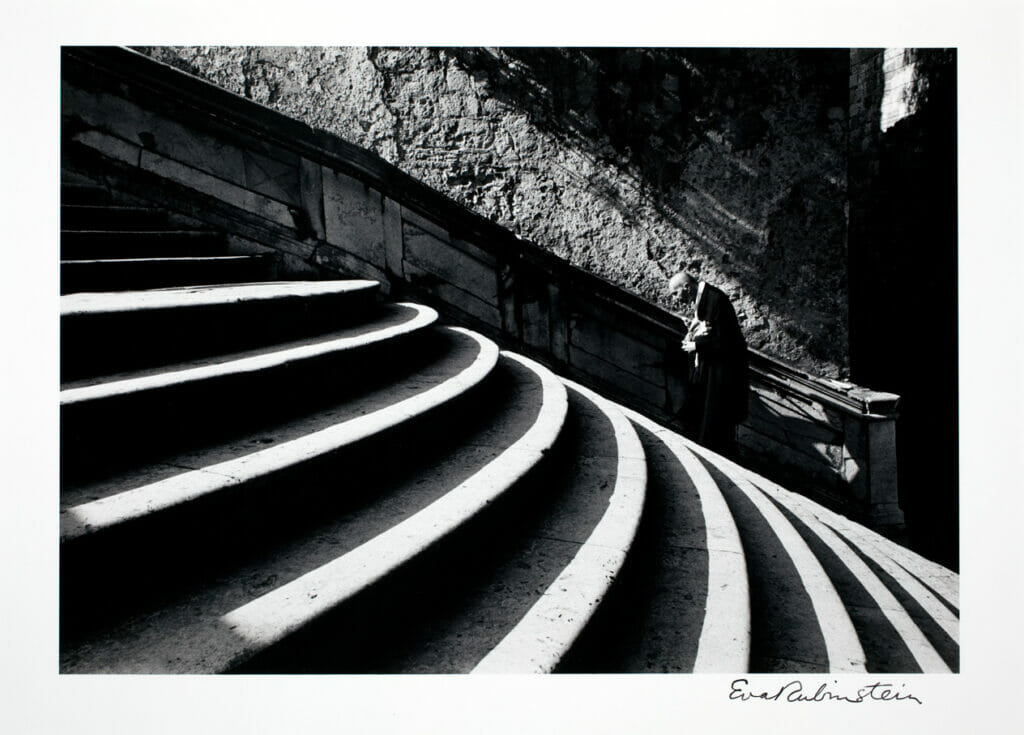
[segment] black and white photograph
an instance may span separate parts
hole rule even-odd
[[[793,34],[784,24],[750,37],[657,26],[658,10],[632,33],[389,32],[387,25],[342,29],[231,31],[51,31],[40,45],[48,64],[30,87],[45,99],[37,138],[49,167],[27,183],[42,215],[21,214],[7,244],[47,243],[9,288],[42,306],[7,305],[12,327],[42,351],[30,372],[10,361],[7,389],[27,404],[4,423],[16,480],[9,559],[20,559],[9,603],[31,665],[8,661],[11,732],[663,732],[1012,730],[1020,587],[1019,482],[1002,469],[1020,450],[1016,294],[1021,272],[1019,194],[1022,9],[991,4],[992,44],[937,15],[916,34],[909,7],[876,33]],[[882,6],[836,2],[840,19]],[[18,388],[28,371],[41,388]]]

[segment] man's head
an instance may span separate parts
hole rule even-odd
[[[698,282],[691,274],[684,272],[679,272],[672,276],[669,281],[668,290],[677,301],[681,304],[693,302],[696,297]]]

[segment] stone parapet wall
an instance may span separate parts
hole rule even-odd
[[[689,268],[728,292],[750,345],[822,376],[847,377],[846,168],[847,51],[831,49],[507,48],[150,47],[143,52],[373,152],[410,175],[544,249],[650,301],[667,307],[665,279],[680,268]]]
[[[683,328],[680,318],[517,237],[405,174],[373,154],[129,51],[72,49],[65,52],[62,92],[62,132],[65,167],[102,170],[110,188],[154,201],[229,232],[238,243],[280,252],[285,272],[372,277],[392,299],[414,299],[437,307],[449,321],[471,326],[510,348],[530,354],[562,373],[660,421],[670,422],[684,399],[678,344]],[[741,451],[753,464],[797,478],[796,484],[865,516],[882,518],[877,508],[894,506],[895,483],[892,456],[895,397],[815,377],[755,351],[752,355],[753,393],[751,420],[740,430]]]
[[[847,399],[863,399],[859,406],[796,387],[777,366],[763,365],[752,382],[748,419],[738,428],[737,437],[744,464],[759,469],[788,484],[814,494],[819,499],[879,527],[901,526],[903,517],[898,498],[895,421],[898,397],[892,394],[860,390],[843,383],[834,383]]]

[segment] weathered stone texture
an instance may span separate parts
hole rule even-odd
[[[444,242],[438,240],[432,235],[410,225],[406,225],[404,234],[406,262],[412,263],[448,283],[454,284],[488,304],[497,304],[498,300],[496,274],[492,268],[462,253],[457,249],[445,246]]]
[[[381,264],[385,263],[382,195],[343,173],[328,172],[323,178],[326,237],[328,242],[339,246],[368,262]]]
[[[211,48],[143,48],[148,54],[366,148],[470,208],[576,264],[664,306],[664,278],[687,266],[729,292],[751,345],[825,376],[847,374],[845,160],[849,57],[846,51],[812,50],[635,49]]]

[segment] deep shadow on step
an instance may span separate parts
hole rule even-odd
[[[238,672],[369,673],[464,673],[470,671],[516,624],[568,564],[600,518],[613,488],[617,460],[610,422],[588,401],[570,390],[570,410],[556,444],[528,474],[472,521],[368,593],[239,668]]]
[[[675,455],[652,433],[634,424],[647,458],[648,482],[644,509],[636,540],[616,581],[593,620],[557,671],[565,673],[675,673],[692,671],[703,620],[707,594],[708,562],[704,521],[696,488]]]
[[[877,603],[851,571],[823,541],[789,510],[770,497],[766,496],[790,522],[810,548],[839,594],[857,633],[866,657],[865,667],[869,673],[920,673],[921,669],[902,637],[879,608]]]
[[[289,297],[269,300],[253,299],[206,305],[62,314],[60,339],[61,383],[88,378],[241,351],[316,335],[362,323],[373,315],[378,305],[376,290],[366,289],[360,291]],[[189,287],[176,290],[187,293]]]
[[[751,642],[750,673],[827,673],[830,666],[824,639],[810,598],[789,554],[759,510],[736,484],[711,464],[701,459],[722,491],[739,531],[747,565],[751,602]]]
[[[173,287],[269,281],[275,277],[275,261],[272,255],[245,255],[199,258],[172,258],[162,259],[61,261],[60,294],[90,292],[133,291],[143,289],[156,289]]]
[[[208,230],[179,230],[162,229],[158,230],[62,230],[61,235],[61,260],[83,260],[109,258],[114,259],[150,257],[199,257],[226,254],[226,239],[222,233]]]
[[[917,600],[904,589],[902,585],[886,572],[874,561],[854,545],[850,544],[851,549],[858,555],[901,604],[953,673],[959,671],[959,646],[924,609]],[[955,615],[959,615],[956,608],[943,599],[941,595],[918,579],[931,593]],[[841,536],[840,531],[835,532]]]
[[[382,435],[375,436],[341,450],[247,484],[200,498],[110,531],[67,544],[61,549],[61,636],[66,643],[99,627],[110,627],[144,610],[153,609],[187,595],[192,590],[278,545],[312,533],[339,515],[357,513],[362,506],[374,502],[382,488],[417,470],[437,456],[457,451],[495,418],[487,409],[505,389],[499,375],[457,398]],[[400,362],[400,374],[433,364],[447,348],[454,333],[440,332],[442,338],[420,343],[422,349],[409,351]],[[397,378],[372,361],[368,372],[347,388],[355,394]],[[235,417],[247,433],[269,421],[267,405],[254,406],[250,416]],[[313,404],[303,404],[304,411],[323,405],[324,395],[318,394]],[[288,403],[286,413],[293,414],[297,407]]]
[[[75,192],[62,186],[62,201],[60,211],[60,226],[62,230],[146,230],[169,229],[167,211],[156,207],[128,206],[123,205],[76,203],[72,201],[75,197]],[[104,190],[98,190],[92,196],[99,196]]]
[[[169,386],[158,389],[61,406],[61,485],[103,477],[122,469],[141,466],[178,452],[201,447],[241,431],[255,430],[314,410],[332,401],[340,401],[436,360],[446,349],[445,339],[438,339],[434,330],[421,330],[367,346],[258,370]]]

